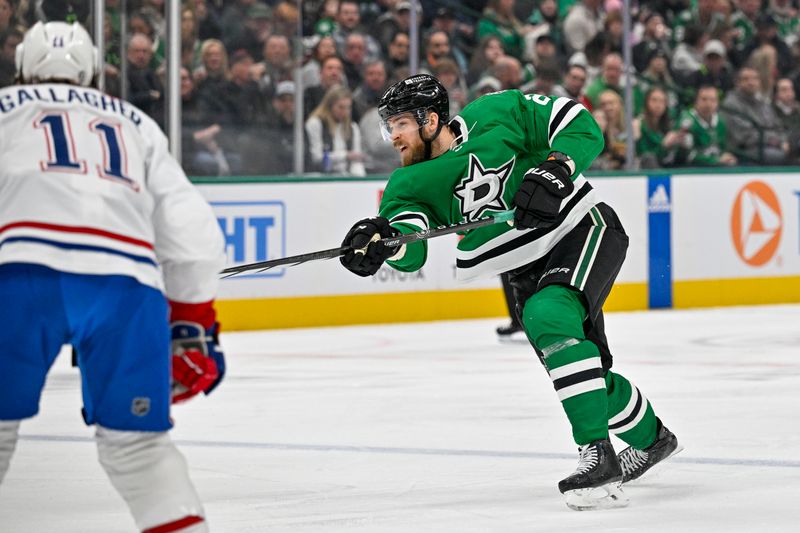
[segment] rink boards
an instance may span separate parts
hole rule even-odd
[[[605,309],[612,310],[800,302],[800,172],[759,170],[740,173],[608,176],[589,178],[603,199],[617,211],[630,237],[629,253]],[[225,279],[220,285],[219,312],[227,330],[256,329],[505,316],[505,306],[498,278],[468,283],[457,283],[454,270],[456,235],[430,240],[428,263],[418,273],[401,273],[385,267],[373,278],[360,278],[348,272],[334,259]],[[213,206],[226,239],[228,265],[266,260],[337,247],[353,222],[376,213],[385,181],[380,179],[346,180],[296,180],[199,183],[200,189]]]

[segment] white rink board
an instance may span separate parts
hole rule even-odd
[[[338,247],[344,235],[355,221],[376,214],[385,181],[361,181],[199,185],[200,190],[212,205],[228,235],[238,235],[227,247],[228,265],[272,259]],[[455,250],[457,235],[434,238],[429,243],[428,261],[419,273],[405,274],[386,267],[374,277],[363,279],[352,275],[332,261],[319,261],[293,267],[274,270],[260,274],[235,276],[222,281],[219,299],[296,297],[490,288],[498,288],[498,280],[494,278],[467,283],[457,282],[455,278]],[[598,178],[594,180],[602,198],[615,208],[631,236],[631,247],[617,282],[645,282],[647,277],[646,234],[646,183],[644,179],[626,178]]]
[[[798,209],[800,202],[800,173],[755,173],[720,175],[681,175],[672,177],[672,257],[673,277],[674,281],[709,279],[784,277],[800,275],[800,215]],[[765,185],[754,185],[756,181]]]

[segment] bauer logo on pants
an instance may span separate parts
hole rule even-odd
[[[263,201],[215,201],[211,203],[224,236],[227,259],[226,266],[277,259],[286,256],[286,204],[281,201],[267,200]],[[275,269],[263,272],[237,276],[237,278],[252,277],[279,277],[284,275],[286,269]]]
[[[782,210],[777,196],[771,187],[762,181],[754,181],[749,183],[739,191],[734,203],[731,218],[731,233],[735,249],[739,257],[747,264],[753,266],[760,266],[770,261],[775,255],[779,245],[783,229]]]

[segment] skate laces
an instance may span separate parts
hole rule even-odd
[[[638,450],[630,447],[620,454],[619,459],[624,474],[636,471],[647,463],[649,455],[646,451]]]
[[[575,474],[581,474],[591,470],[597,466],[598,462],[598,452],[596,446],[588,445],[579,448],[579,462],[575,472]]]

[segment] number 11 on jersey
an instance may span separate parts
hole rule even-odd
[[[50,171],[87,174],[87,164],[85,160],[78,159],[75,148],[75,144],[68,112],[56,112],[52,111],[41,114],[34,122],[35,128],[44,130],[48,151],[48,161],[40,161],[40,166],[43,171]],[[138,192],[140,186],[127,175],[127,155],[120,124],[100,119],[96,119],[89,124],[89,130],[97,134],[103,150],[103,163],[96,166],[99,177],[112,180],[128,186]]]

